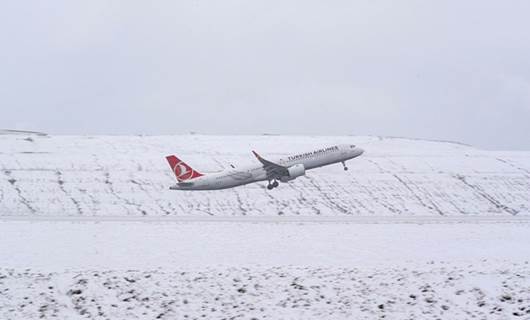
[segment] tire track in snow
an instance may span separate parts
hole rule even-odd
[[[417,193],[411,188],[407,182],[406,182],[396,174],[391,175],[394,177],[418,200],[421,205],[431,210],[435,210],[439,215],[445,215],[443,211],[439,209],[439,208],[432,200],[430,201],[431,205],[427,205]]]
[[[11,171],[7,170],[4,170],[4,174],[8,177],[8,181],[12,186],[15,190],[21,202],[32,214],[36,214],[37,212],[35,208],[34,208],[30,205],[30,201],[23,195],[22,191],[17,185],[17,180],[11,176]]]
[[[308,176],[308,178],[311,183],[320,193],[326,199],[329,204],[325,203],[328,208],[332,209],[336,209],[340,212],[344,214],[351,214],[351,212],[337,203],[330,197],[328,193],[323,190],[322,189],[315,181],[314,178]]]
[[[68,193],[64,187],[64,185],[65,181],[62,178],[62,172],[58,170],[57,172],[56,170],[57,182],[58,184],[60,189],[72,202],[76,208],[79,215],[83,215],[83,211],[80,204],[72,195]]]
[[[511,167],[516,169],[520,171],[525,173],[526,175],[526,177],[530,178],[530,171],[515,164],[510,161],[499,158],[496,158],[497,161],[504,163],[510,166]]]
[[[487,193],[478,186],[472,184],[467,181],[465,176],[460,175],[456,175],[455,178],[459,180],[464,184],[475,191],[476,193],[489,202],[495,206],[496,208],[515,216],[520,212],[503,204]]]
[[[143,193],[149,196],[149,198],[153,200],[153,204],[154,202],[162,212],[167,215],[171,214],[171,212],[170,212],[163,207],[151,194],[144,186],[142,182],[138,182],[138,181],[132,178],[128,181],[133,184],[137,186]]]
[[[112,195],[114,195],[120,202],[125,209],[130,214],[129,206],[132,206],[136,208],[138,212],[139,212],[143,215],[147,215],[147,212],[141,208],[141,205],[136,203],[131,202],[130,200],[124,197],[118,195],[111,180],[110,179],[110,173],[107,171],[104,172],[105,181],[104,183],[109,186],[109,189]]]

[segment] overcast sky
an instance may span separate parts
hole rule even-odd
[[[269,0],[122,1],[102,0],[78,1],[42,1],[6,0],[0,5],[0,128],[35,130],[56,134],[165,134],[195,132],[214,134],[249,134],[256,133],[385,135],[454,140],[490,149],[530,149],[530,1],[448,0],[431,1],[359,0],[355,1]]]

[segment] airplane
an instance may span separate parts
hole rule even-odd
[[[286,183],[304,175],[309,170],[337,163],[342,163],[345,171],[347,171],[346,161],[361,156],[364,152],[364,150],[354,145],[338,145],[286,157],[273,162],[265,159],[253,150],[254,155],[260,163],[260,165],[237,168],[233,166],[223,171],[205,175],[195,170],[187,164],[174,155],[168,156],[166,158],[177,179],[177,184],[168,188],[171,190],[216,190],[232,188],[252,183],[264,181],[268,181],[267,189],[271,190],[279,186],[279,182]]]

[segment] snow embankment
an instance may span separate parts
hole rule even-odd
[[[105,216],[213,215],[217,216],[302,215],[453,215],[471,214],[492,215],[528,215],[530,211],[530,152],[508,152],[486,151],[459,144],[394,138],[358,137],[216,136],[185,135],[181,136],[63,136],[11,135],[0,135],[0,215],[9,216]],[[264,184],[255,184],[228,190],[209,192],[181,192],[167,190],[176,181],[164,158],[167,154],[176,154],[198,171],[216,171],[234,165],[257,163],[249,151],[255,149],[270,158],[340,143],[354,143],[366,150],[365,155],[348,163],[351,170],[345,173],[340,165],[309,171],[308,175],[272,191],[267,191]]]

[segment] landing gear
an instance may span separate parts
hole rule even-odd
[[[278,181],[274,180],[275,181],[271,183],[271,182],[270,180],[268,186],[267,184],[267,189],[269,190],[273,190],[273,189],[278,187],[279,185]]]
[[[349,169],[346,165],[346,163],[344,162],[342,162],[344,169],[344,171],[348,171]]]

